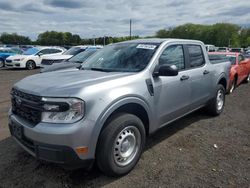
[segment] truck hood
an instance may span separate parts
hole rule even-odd
[[[55,55],[45,56],[44,54],[43,59],[50,60],[63,60],[68,59],[72,57],[72,55]]]
[[[75,69],[77,70],[59,72],[61,71],[42,73],[34,75],[25,78],[15,84],[14,87],[24,92],[40,96],[57,97],[64,97],[75,96],[87,87],[91,85],[100,84],[100,83],[116,79],[135,74],[136,73],[126,73],[108,72],[104,72],[85,70],[81,70]]]
[[[55,63],[49,66],[44,66],[46,67],[42,68],[40,72],[43,73],[48,72],[61,70],[73,68],[77,68],[77,67],[81,66],[81,63],[77,63],[66,61],[67,62]]]

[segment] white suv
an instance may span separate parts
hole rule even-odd
[[[7,58],[5,63],[6,67],[11,68],[26,68],[30,70],[40,66],[41,65],[42,57],[44,57],[56,54],[58,55],[63,53],[65,50],[64,48],[58,47],[32,47],[34,48],[30,48],[23,53],[22,55],[18,55],[10,56]]]

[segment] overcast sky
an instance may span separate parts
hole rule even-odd
[[[83,38],[97,37],[106,35],[111,36],[129,36],[129,19],[131,18],[133,23],[132,32],[133,35],[147,36],[152,35],[159,29],[171,27],[186,23],[213,24],[213,23],[224,22],[236,23],[242,25],[250,25],[250,4],[248,0],[218,0],[214,1],[210,0],[124,0],[35,0],[0,0],[0,33],[5,32],[14,32],[31,37],[34,41],[38,34],[48,30],[63,31],[68,31],[79,35]]]

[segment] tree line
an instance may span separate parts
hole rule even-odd
[[[168,38],[173,38],[194,39],[203,41],[206,44],[213,44],[216,46],[244,47],[250,46],[250,28],[243,28],[235,24],[223,23],[219,23],[211,25],[194,24],[189,23],[175,27],[166,29],[162,29],[156,32],[155,36],[151,36],[149,37]],[[83,39],[78,35],[67,32],[47,31],[38,35],[37,40],[33,41],[28,37],[20,35],[16,33],[2,33],[0,37],[0,43],[7,44],[21,44],[26,45],[30,44],[37,45],[49,45],[70,46],[84,44],[92,44],[100,45],[114,43],[128,40],[133,39],[137,39],[141,37],[137,36],[128,37],[130,36],[120,37],[115,37],[107,36],[95,38]]]
[[[250,46],[250,28],[243,28],[237,25],[233,24],[223,23],[218,23],[213,25],[209,25],[191,24],[192,23],[188,24],[181,25],[177,27],[166,29],[162,29],[156,32],[156,37],[163,38],[174,38],[193,39],[200,40],[204,42],[206,44],[212,44],[216,46],[223,47],[227,47],[225,46],[232,47],[246,47]]]

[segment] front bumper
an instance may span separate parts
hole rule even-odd
[[[50,135],[46,134],[41,131],[39,133],[35,133],[35,129],[38,127],[29,128],[29,125],[25,123],[13,114],[9,116],[10,121],[9,122],[9,126],[11,134],[18,144],[29,153],[37,159],[55,163],[60,165],[67,169],[86,168],[90,168],[94,162],[94,158],[89,157],[87,154],[82,156],[77,154],[74,150],[75,146],[81,146],[78,144],[74,145],[72,139],[72,135],[67,135],[59,136],[55,134]],[[20,128],[19,134],[14,134],[16,127]]]
[[[5,62],[5,67],[10,68],[25,68],[25,64],[24,66],[22,62],[17,62],[11,61],[13,62]]]

